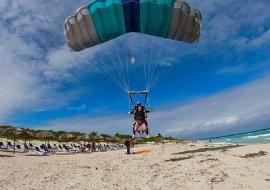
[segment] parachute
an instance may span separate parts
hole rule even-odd
[[[64,31],[68,47],[74,51],[80,51],[108,41],[127,33],[134,32],[142,33],[150,35],[189,43],[191,43],[199,40],[202,16],[199,10],[191,7],[185,2],[181,0],[92,0],[89,4],[81,7],[77,10],[75,14],[67,18],[64,24]]]
[[[132,104],[134,108],[135,97],[143,98],[144,105],[146,112],[150,112],[149,91],[161,78],[167,74],[169,68],[167,63],[160,63],[160,54],[162,54],[165,45],[152,43],[158,38],[170,39],[187,43],[192,43],[199,40],[202,20],[202,16],[199,10],[191,7],[185,2],[181,0],[91,0],[89,4],[81,7],[76,11],[74,15],[68,17],[64,23],[64,33],[66,38],[67,46],[73,51],[78,52],[112,40],[123,42],[125,43],[117,44],[109,49],[109,58],[103,50],[97,59],[91,62],[98,70],[121,88],[128,95],[129,101],[129,109]],[[137,91],[132,89],[130,82],[135,80],[137,84],[140,79],[144,79],[144,88]],[[140,45],[139,52],[131,52],[128,47],[129,44],[134,47],[136,43]],[[142,71],[137,72],[131,71],[142,67]],[[120,39],[123,35],[125,40]],[[149,38],[151,42],[145,40]],[[132,73],[136,75],[131,77]],[[145,106],[147,102],[149,106]],[[146,54],[149,57],[145,58]],[[134,38],[132,42],[131,37]]]
[[[198,42],[200,36],[201,24],[202,20],[202,16],[199,10],[190,6],[185,1],[179,0],[91,0],[88,4],[81,7],[76,11],[74,15],[68,17],[64,23],[64,33],[66,38],[67,46],[73,51],[78,52],[109,41],[115,39],[125,36],[125,44],[116,45],[115,48],[111,48],[110,51],[115,51],[120,48],[125,48],[125,57],[123,58],[124,53],[114,52],[110,52],[111,55],[115,55],[115,58],[111,57],[107,57],[105,52],[102,52],[98,59],[92,62],[100,72],[106,76],[128,94],[129,102],[133,104],[133,96],[143,96],[145,104],[147,100],[150,108],[149,97],[149,91],[161,78],[167,74],[169,67],[165,64],[160,64],[159,61],[162,50],[161,44],[158,48],[153,42],[157,37],[188,43]],[[138,91],[131,89],[130,81],[135,78],[129,76],[133,73],[130,69],[136,69],[140,63],[144,71],[138,72],[144,76],[144,87]],[[139,48],[143,58],[128,50],[128,45],[134,46],[137,41],[142,47]],[[137,37],[136,40],[131,41],[130,36]],[[146,38],[150,36],[151,42],[147,42]],[[138,34],[142,36],[140,39]],[[145,46],[146,41],[147,49]]]

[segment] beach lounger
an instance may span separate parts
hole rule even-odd
[[[7,144],[6,145],[3,141],[2,144],[2,148],[0,148],[4,151],[6,151],[8,149]]]
[[[24,148],[21,147],[21,145],[17,144],[15,150],[17,152],[22,152],[20,153],[25,152]]]
[[[65,152],[63,153],[69,152],[65,149],[59,144],[58,146],[57,153],[62,153]]]
[[[49,156],[53,154],[51,152],[47,152],[43,150],[39,149],[39,147],[35,147],[35,150],[34,151],[30,151],[27,155],[28,156]]]
[[[27,151],[31,151],[30,150],[29,146],[25,143],[23,145],[25,150]]]
[[[79,150],[73,147],[69,147],[64,144],[63,143],[63,147],[67,152],[78,153],[79,151]]]
[[[48,156],[52,154],[49,154],[39,149],[39,147],[35,147],[35,150],[31,151],[30,151],[25,155],[28,156]]]

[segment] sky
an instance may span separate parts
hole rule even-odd
[[[117,75],[121,65],[127,65],[130,71],[128,78],[129,90],[141,90],[145,89],[143,64],[149,69],[149,65],[154,64],[157,75],[163,70],[169,71],[158,80],[153,81],[149,94],[149,104],[153,112],[148,115],[151,135],[159,133],[179,138],[192,139],[197,139],[262,129],[270,127],[270,27],[269,0],[187,0],[190,5],[199,9],[202,13],[203,17],[201,37],[198,43],[190,44],[139,34],[128,34],[108,42],[80,52],[72,52],[67,48],[63,31],[63,23],[68,16],[74,14],[77,8],[88,3],[87,0],[54,0],[0,0],[0,124],[8,124],[20,127],[87,132],[95,131],[108,134],[123,133],[131,134],[131,128],[132,118],[127,113],[131,106],[126,93],[118,85],[122,75]],[[116,81],[104,73],[104,66],[109,65],[118,66],[115,70]],[[136,58],[136,64],[129,63],[131,56]]]

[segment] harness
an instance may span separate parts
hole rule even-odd
[[[144,106],[142,106],[142,111],[139,111],[137,105],[134,110],[134,119],[137,120],[141,121],[145,121],[146,118],[145,113],[146,115],[145,108]]]

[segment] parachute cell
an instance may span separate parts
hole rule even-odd
[[[75,51],[80,51],[88,47],[91,47],[107,41],[129,32],[138,32],[160,37],[191,43],[199,39],[200,35],[201,22],[202,18],[200,11],[192,8],[185,2],[181,0],[92,0],[89,4],[78,9],[74,15],[67,18],[64,25],[64,30],[68,46]]]

